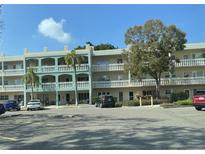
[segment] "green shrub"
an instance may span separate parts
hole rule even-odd
[[[98,103],[99,101],[99,97],[93,97],[92,102],[92,104]]]
[[[180,105],[192,105],[192,100],[180,100],[176,102],[175,103],[175,104]]]
[[[175,107],[175,104],[173,103],[164,103],[160,104],[161,107],[166,108],[170,108]]]
[[[115,107],[122,107],[122,103],[118,103],[120,102],[116,103],[115,102]]]
[[[189,98],[187,97],[189,97],[187,93],[183,92],[178,92],[180,93],[172,93],[171,96],[171,102],[175,102],[179,100],[185,100]]]
[[[124,101],[122,102],[122,106],[139,106],[139,101],[135,100],[130,100],[128,101]]]

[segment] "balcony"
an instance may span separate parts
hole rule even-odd
[[[130,87],[136,87],[151,86],[155,86],[156,84],[155,80],[153,79],[144,79],[140,81],[132,81],[126,80],[108,81],[93,81],[93,88],[113,88]],[[181,78],[161,79],[161,86],[174,85],[196,85],[205,84],[205,77],[192,77],[188,78]]]
[[[124,63],[119,63],[121,64],[110,64],[96,65],[92,65],[92,68],[94,72],[98,72],[109,71],[123,71],[124,69]]]
[[[175,63],[175,66],[178,67],[182,67],[197,66],[205,66],[205,58],[199,58],[195,59],[181,59],[179,63]]]
[[[0,89],[2,92],[23,92],[24,90],[24,85],[4,85],[4,87],[1,86]]]
[[[66,65],[60,65],[56,66],[50,66],[34,67],[27,67],[27,71],[29,68],[33,68],[34,70],[34,72],[39,73],[45,73],[60,72],[72,72],[74,71],[73,68]],[[80,65],[76,65],[76,70],[77,72],[81,72],[88,71],[89,69],[89,68],[88,64],[82,64],[79,66]]]
[[[24,69],[7,69],[3,71],[5,76],[16,76],[21,75],[19,76],[24,75]]]
[[[53,91],[73,91],[75,90],[74,83],[72,82],[60,82],[57,84],[54,82],[50,83],[42,83],[38,88],[34,88],[34,92],[39,91],[37,92]],[[89,81],[78,81],[77,84],[77,89],[80,90],[89,90]],[[28,86],[27,91],[31,91],[31,87]]]

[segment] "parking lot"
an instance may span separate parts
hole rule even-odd
[[[50,109],[38,111],[30,111],[8,112],[5,114],[0,116],[0,149],[54,149],[58,150],[65,149],[136,149],[205,149],[205,111],[197,111],[192,107],[169,108],[165,109],[160,107],[133,107],[111,108],[104,108],[102,109],[91,106],[80,107],[77,108],[73,107],[67,107],[56,109]]]

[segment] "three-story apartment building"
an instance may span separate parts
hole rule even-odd
[[[30,86],[24,84],[22,78],[30,67],[34,68],[35,72],[39,76],[40,82],[39,87],[34,88],[34,95],[47,105],[61,105],[70,103],[74,103],[74,87],[77,86],[79,101],[82,102],[87,102],[91,103],[93,97],[100,95],[112,95],[117,98],[118,101],[131,100],[137,96],[150,95],[155,95],[155,80],[147,76],[142,80],[140,81],[132,79],[130,73],[125,73],[122,52],[127,49],[100,50],[94,51],[92,46],[86,45],[85,49],[75,51],[86,58],[80,66],[77,65],[77,84],[76,86],[73,81],[74,77],[74,72],[72,67],[68,67],[65,63],[64,58],[65,55],[70,52],[66,47],[61,51],[50,51],[46,48],[41,52],[31,52],[26,49],[25,48],[23,56],[0,56],[0,102],[10,99],[15,99],[19,101],[24,101],[24,107],[30,99],[30,94],[31,90]],[[172,92],[178,92],[183,91],[189,93],[190,99],[197,89],[205,89],[205,43],[197,43],[193,44],[187,44],[185,50],[176,52],[175,56],[180,59],[180,63],[175,63],[175,74],[165,73],[163,74],[161,82],[161,93],[162,97],[169,97]]]

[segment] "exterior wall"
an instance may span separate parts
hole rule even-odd
[[[97,56],[92,58],[93,63],[91,63],[95,65],[99,64],[97,65],[104,64],[110,64],[117,63],[117,59],[122,59],[122,56],[120,55],[108,55],[110,56],[105,55],[103,56]]]
[[[111,80],[128,80],[128,74],[126,74],[122,71],[119,71],[115,72],[98,72],[93,74],[93,81],[98,81],[102,80],[102,79],[107,77],[108,78]]]
[[[69,52],[66,48],[61,51],[54,51],[50,52],[46,51],[38,53],[31,53],[27,50],[25,50],[24,56],[18,57],[0,57],[0,79],[3,83],[0,86],[0,95],[7,94],[9,95],[9,99],[13,99],[19,87],[14,85],[17,84],[16,80],[21,80],[23,75],[25,74],[27,70],[25,65],[23,72],[16,72],[12,65],[21,64],[25,64],[32,59],[35,59],[38,67],[34,69],[40,78],[41,85],[39,89],[34,89],[39,92],[35,96],[45,101],[45,97],[48,97],[50,102],[55,102],[56,104],[64,104],[68,103],[66,99],[66,94],[70,93],[70,100],[74,100],[74,74],[73,70],[65,65],[62,58]],[[77,54],[84,56],[88,59],[87,63],[81,67],[81,65],[77,70],[77,85],[79,92],[89,93],[90,100],[100,92],[108,92],[119,99],[119,92],[123,92],[123,100],[129,100],[129,92],[132,91],[134,95],[143,95],[143,91],[154,91],[155,87],[154,82],[150,80],[137,84],[132,85],[128,74],[123,71],[124,66],[121,54],[123,49],[97,51],[93,51],[92,47],[86,45],[86,49],[82,50],[77,50]],[[184,66],[179,65],[176,69],[175,74],[176,81],[182,79],[184,80],[173,84],[161,85],[161,94],[164,98],[169,96],[168,91],[177,92],[188,90],[190,91],[190,99],[195,89],[203,89],[205,84],[205,62],[205,57],[203,57],[205,53],[205,44],[197,44],[192,44],[187,46],[185,51],[179,51],[175,53],[176,57],[181,59],[181,63],[183,63],[185,58],[189,60],[193,60],[193,58],[198,62],[197,58],[201,58],[200,64],[198,63],[188,61]],[[30,91],[22,84],[22,86],[18,93],[24,93],[26,102],[29,100]],[[203,77],[199,83],[198,78],[192,81],[191,77],[197,77],[192,75],[197,72],[202,71]],[[102,79],[105,76],[109,77],[109,80],[104,80],[105,82],[105,87],[101,88],[100,86],[104,86]],[[94,66],[101,68],[106,66],[106,69],[93,70]],[[4,66],[8,65],[8,69],[12,69],[12,72],[4,70]],[[48,75],[47,83],[42,83],[43,79]],[[162,75],[162,77],[167,79],[167,72]],[[5,81],[9,81],[9,86],[4,85]],[[185,73],[191,78],[184,78]],[[152,79],[147,74],[146,79]],[[94,87],[97,82],[101,85]],[[191,82],[185,83],[186,79]],[[53,82],[52,78],[56,78]],[[193,57],[194,53],[196,57]],[[190,63],[192,65],[186,65]],[[59,80],[60,76],[62,80]],[[68,76],[70,80],[67,80]],[[87,81],[84,81],[85,77]],[[168,81],[163,83],[169,83]],[[58,103],[59,96],[60,98]]]
[[[8,100],[14,100],[15,99],[15,95],[23,95],[23,92],[17,92],[7,93],[3,92],[5,93],[1,92],[0,94],[0,98],[2,96],[8,96]],[[7,100],[0,100],[0,103],[3,103]],[[23,100],[22,99],[22,101],[23,101]]]

